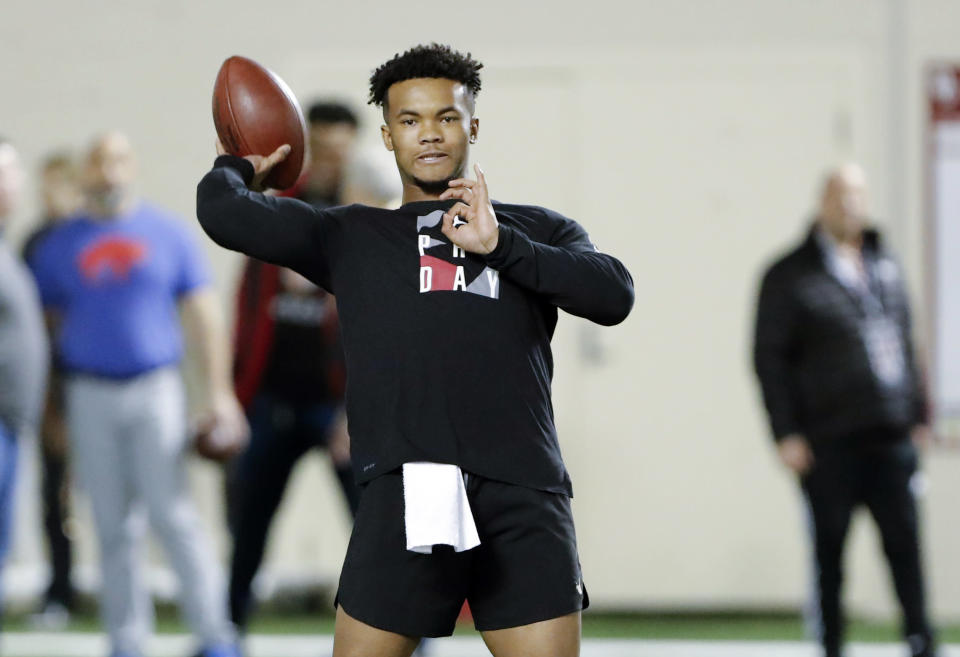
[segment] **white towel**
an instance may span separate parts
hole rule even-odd
[[[457,553],[480,545],[479,538],[468,500],[462,470],[456,465],[425,462],[403,464],[403,478],[407,550],[430,555],[434,545],[452,545]]]

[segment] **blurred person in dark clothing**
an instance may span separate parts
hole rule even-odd
[[[762,280],[756,321],[755,366],[780,459],[798,478],[810,510],[813,547],[817,566],[818,633],[826,657],[842,655],[844,621],[841,603],[842,555],[852,511],[861,504],[868,508],[878,528],[904,618],[903,632],[914,657],[932,657],[935,653],[933,632],[926,613],[917,511],[912,483],[918,467],[917,446],[928,440],[927,399],[912,344],[910,311],[903,274],[875,231],[867,226],[865,174],[858,165],[846,165],[832,172],[825,183],[819,216],[803,242],[769,268]]]
[[[343,400],[345,371],[336,304],[333,296],[291,270],[247,258],[237,298],[234,370],[237,394],[246,409],[251,428],[249,448],[232,463],[228,484],[229,512],[234,544],[230,578],[230,605],[232,621],[243,631],[247,626],[253,603],[251,586],[263,558],[270,525],[282,499],[294,465],[314,446],[327,449],[351,515],[357,510],[359,492],[352,475]],[[354,112],[340,103],[318,102],[309,108],[310,161],[308,171],[295,188],[287,193],[320,208],[340,204],[346,168],[355,148],[358,125]]]
[[[51,577],[40,612],[31,618],[32,624],[39,628],[51,630],[65,628],[75,599],[71,581],[72,548],[66,525],[69,515],[69,499],[70,483],[68,474],[69,452],[66,432],[63,385],[55,354],[51,354],[51,365],[46,400],[41,420],[39,435],[42,475],[43,526],[49,550]],[[42,214],[39,226],[27,239],[22,250],[24,260],[28,262],[37,246],[60,221],[76,212],[81,202],[75,167],[70,155],[64,152],[54,152],[42,162],[40,177],[40,191]]]
[[[346,170],[356,151],[359,121],[354,111],[345,104],[337,102],[317,101],[308,108],[309,163],[306,173],[296,187],[288,194],[319,207],[337,205],[341,202]]]
[[[42,406],[48,367],[48,348],[41,306],[35,285],[26,267],[17,259],[0,232],[0,568],[11,545],[12,522],[19,437],[34,430]],[[11,143],[0,137],[0,229],[4,229],[18,202],[24,177],[17,152]]]

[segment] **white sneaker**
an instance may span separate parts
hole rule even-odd
[[[28,620],[30,627],[37,630],[56,631],[61,631],[66,629],[69,624],[70,618],[70,612],[66,607],[57,602],[50,602],[45,605],[41,611],[30,616]]]

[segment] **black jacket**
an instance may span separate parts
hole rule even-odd
[[[882,385],[874,375],[860,328],[866,312],[860,299],[831,273],[814,227],[800,246],[773,264],[762,278],[755,329],[754,362],[775,440],[797,432],[814,441],[848,437],[877,428],[906,429],[927,420],[926,395],[916,365],[912,342],[910,313],[904,282],[899,268],[883,248],[877,232],[868,230],[864,236],[864,257],[871,275],[871,287],[881,302],[883,314],[900,330],[907,373],[899,386]]]

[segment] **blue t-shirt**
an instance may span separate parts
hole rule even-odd
[[[60,312],[62,320],[58,337],[58,349],[65,371],[114,378],[127,378],[180,361],[183,351],[177,304],[181,296],[210,283],[209,269],[199,245],[183,222],[156,208],[140,202],[128,213],[114,219],[97,220],[82,216],[68,221],[54,229],[36,248],[29,262],[36,278],[44,306]]]

